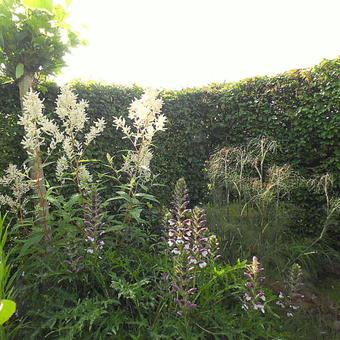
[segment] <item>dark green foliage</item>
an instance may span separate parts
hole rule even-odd
[[[245,281],[243,273],[246,261],[238,262],[234,265],[226,265],[222,263],[211,263],[206,270],[197,273],[196,285],[201,293],[195,297],[199,307],[197,311],[184,317],[177,314],[173,301],[173,295],[169,294],[169,285],[162,286],[161,275],[171,271],[171,265],[165,243],[153,235],[147,233],[143,244],[131,239],[126,232],[117,239],[117,233],[108,228],[104,237],[105,245],[101,250],[90,253],[86,251],[88,244],[85,240],[83,220],[81,216],[81,201],[78,194],[67,200],[60,196],[50,201],[56,209],[51,216],[51,223],[54,231],[53,240],[48,250],[40,242],[43,236],[41,228],[34,226],[29,237],[24,240],[16,240],[14,268],[18,269],[16,284],[18,307],[18,314],[13,320],[13,325],[21,325],[18,337],[26,339],[127,339],[225,339],[268,339],[280,334],[280,328],[271,314],[265,317],[256,313],[249,313],[241,309],[240,298],[243,294]]]
[[[331,247],[327,248],[317,240],[290,241],[286,226],[289,212],[286,200],[280,205],[262,204],[267,210],[259,213],[254,206],[248,204],[243,215],[239,205],[210,207],[208,213],[209,224],[224,237],[222,247],[222,260],[209,262],[202,270],[195,271],[194,284],[197,289],[191,300],[198,307],[179,316],[175,297],[178,293],[166,278],[174,271],[170,246],[165,237],[167,214],[159,204],[159,195],[152,196],[152,184],[146,185],[133,176],[126,183],[115,178],[118,172],[102,163],[89,162],[93,169],[97,166],[99,180],[87,195],[74,194],[72,184],[48,188],[47,197],[50,204],[49,224],[52,231],[51,240],[45,240],[42,227],[34,221],[34,211],[25,219],[11,225],[11,263],[15,278],[12,284],[19,310],[9,325],[17,335],[10,338],[35,339],[183,339],[187,340],[202,339],[314,339],[325,329],[322,321],[311,333],[307,326],[301,330],[300,319],[310,321],[302,314],[290,323],[276,305],[278,291],[270,285],[278,276],[283,282],[291,264],[297,262],[308,274],[319,262],[318,269],[327,263],[337,262],[338,256]],[[190,182],[196,202],[206,198],[206,182],[204,176],[204,163],[212,152],[224,146],[237,145],[261,134],[277,139],[285,151],[272,157],[276,164],[284,163],[287,157],[300,172],[315,174],[334,170],[327,157],[318,159],[326,169],[309,162],[310,153],[305,155],[292,138],[294,130],[285,129],[282,124],[264,125],[270,113],[260,105],[254,107],[251,101],[267,94],[261,90],[284,77],[288,84],[293,79],[287,74],[272,78],[260,78],[229,85],[179,91],[163,91],[165,106],[163,112],[169,119],[168,130],[154,141],[156,150],[152,169],[160,175],[157,180],[167,185],[157,189],[164,201],[171,200],[173,184],[181,174]],[[142,89],[90,84],[74,84],[79,97],[90,101],[89,115],[93,121],[104,115],[109,127],[90,149],[85,158],[104,160],[108,151],[113,158],[112,165],[121,162],[124,151],[128,146],[121,133],[112,127],[112,116],[127,116],[127,109],[132,100],[140,95]],[[263,290],[266,297],[264,314],[257,308],[241,309],[250,287],[244,274],[246,262],[238,260],[260,254],[266,275],[274,273]],[[26,156],[18,154],[20,138],[15,138],[12,145],[5,140],[4,169],[11,157],[17,163]],[[46,84],[45,101],[46,111],[52,113],[58,90],[55,84]],[[10,130],[20,136],[20,131],[15,124],[17,117],[4,114],[2,118]],[[301,190],[295,194],[304,202],[311,192]],[[175,201],[181,192],[186,195],[182,179],[181,187],[177,186]],[[303,138],[312,138],[315,132],[305,128]],[[326,119],[324,129],[331,128],[337,123]],[[234,128],[227,129],[229,117],[233,117]],[[332,325],[326,328],[329,337],[336,328]],[[233,109],[224,103],[234,97]],[[337,140],[333,137],[330,144],[335,152]],[[52,166],[46,170],[49,180]],[[246,114],[240,114],[243,103]],[[4,86],[0,91],[8,91],[9,86]],[[299,155],[288,154],[292,149]],[[6,106],[2,112],[11,112]],[[320,215],[327,213],[322,207]],[[196,222],[187,220],[188,226]],[[19,232],[27,229],[27,235]]]
[[[0,85],[0,89],[1,93],[0,98],[0,145],[1,154],[0,161],[0,173],[3,174],[3,172],[7,167],[9,163],[21,164],[26,154],[20,144],[23,134],[23,128],[17,124],[18,116],[21,110],[20,107],[19,92],[17,87],[13,84]]]
[[[171,189],[178,178],[183,177],[187,180],[193,202],[200,202],[207,197],[204,163],[212,153],[220,148],[244,144],[249,138],[265,135],[277,141],[281,151],[276,156],[275,162],[279,165],[285,163],[292,165],[294,169],[304,175],[322,174],[327,171],[336,174],[336,188],[339,188],[340,148],[340,121],[339,108],[340,70],[339,59],[327,60],[309,70],[295,70],[272,77],[257,77],[230,84],[216,84],[205,88],[187,89],[179,91],[164,91],[161,95],[164,101],[163,113],[168,117],[167,130],[159,136],[155,137],[156,152],[152,163],[153,171],[162,175],[157,180],[167,186],[161,189],[163,199],[169,199]],[[103,116],[108,122],[108,127],[91,150],[94,157],[101,160],[107,152],[113,154],[127,147],[120,131],[116,131],[112,125],[112,116],[126,115],[128,107],[134,98],[139,96],[143,90],[139,87],[108,86],[92,83],[82,84],[76,83],[74,87],[80,98],[88,100],[90,104],[88,111],[93,120]],[[12,131],[18,134],[18,129],[15,125],[16,118],[7,116],[10,112],[15,116],[18,112],[19,105],[18,96],[13,85],[2,85],[0,89],[1,127],[8,126],[6,141],[2,139],[1,159],[0,172],[14,155],[18,158],[19,143],[20,139],[14,137]],[[45,103],[49,111],[58,91],[55,84],[46,84]]]

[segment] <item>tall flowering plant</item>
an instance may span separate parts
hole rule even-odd
[[[118,209],[120,218],[118,227],[125,230],[124,235],[125,240],[136,240],[137,235],[142,236],[140,226],[148,223],[143,217],[144,208],[152,206],[151,202],[158,202],[154,196],[146,193],[148,190],[146,184],[150,182],[152,178],[150,163],[153,156],[152,149],[152,141],[154,136],[157,132],[165,130],[166,117],[161,112],[163,101],[158,97],[159,93],[156,89],[147,88],[140,99],[136,99],[130,104],[128,117],[130,121],[128,125],[124,117],[115,118],[113,123],[117,130],[122,130],[124,137],[131,143],[131,150],[127,151],[123,157],[124,162],[121,168],[117,169],[113,162],[113,157],[107,154],[107,159],[116,176],[109,178],[114,178],[119,184],[119,190],[115,193],[118,195],[109,200],[120,200],[122,203]],[[123,176],[124,181],[120,181]]]
[[[57,150],[58,145],[61,146],[62,155],[57,162],[56,171],[57,178],[63,182],[65,172],[73,173],[75,181],[81,194],[85,195],[85,190],[92,181],[92,177],[82,160],[88,146],[105,129],[105,122],[103,118],[95,122],[87,133],[85,133],[85,124],[88,120],[86,109],[88,105],[85,101],[79,101],[69,86],[65,86],[58,97],[56,113],[62,123],[62,127],[43,113],[44,107],[43,102],[39,97],[38,93],[31,91],[26,95],[23,101],[23,112],[18,123],[24,127],[24,135],[22,143],[30,158],[31,162],[30,176],[27,170],[21,171],[11,164],[7,171],[7,175],[0,179],[0,184],[4,186],[11,186],[12,196],[0,195],[1,204],[7,204],[22,219],[24,215],[24,208],[27,201],[24,196],[32,187],[38,198],[36,207],[38,214],[36,222],[44,227],[45,239],[51,239],[51,232],[49,224],[49,206],[45,182],[44,167],[48,156]],[[43,159],[43,152],[47,153],[47,157]]]
[[[280,292],[278,296],[278,301],[277,299],[276,304],[282,308],[285,312],[288,317],[293,317],[295,311],[299,309],[300,307],[299,303],[304,296],[302,293],[303,282],[303,277],[302,270],[300,264],[294,263],[290,269],[285,287],[286,288],[285,292]]]
[[[97,189],[94,186],[89,194],[87,201],[85,205],[85,213],[84,217],[85,219],[84,223],[85,225],[84,231],[85,235],[85,240],[88,246],[86,251],[89,253],[96,253],[104,247],[105,242],[101,238],[105,232],[104,227],[104,217],[105,211]]]
[[[62,156],[58,159],[56,169],[56,174],[60,181],[64,183],[64,174],[68,172],[73,172],[76,184],[80,192],[84,194],[84,191],[92,181],[92,176],[82,161],[86,150],[93,140],[99,136],[104,130],[106,123],[104,119],[102,118],[98,120],[91,126],[89,131],[85,134],[85,124],[89,119],[86,110],[88,106],[87,102],[83,100],[78,100],[77,95],[71,90],[70,86],[66,86],[61,89],[61,92],[57,99],[56,106],[56,113],[62,123],[64,132],[64,137],[62,141]]]
[[[48,119],[43,113],[44,106],[37,93],[31,91],[23,98],[23,113],[19,120],[19,124],[23,126],[25,133],[22,142],[23,147],[27,152],[30,158],[31,172],[32,180],[34,184],[33,187],[38,198],[38,202],[36,206],[38,213],[38,223],[42,225],[44,230],[46,240],[51,239],[51,234],[49,224],[49,207],[47,197],[44,170],[41,147],[46,144],[45,136],[48,135],[52,136],[51,142],[48,148],[49,153],[50,152],[55,149],[56,145],[62,141],[63,137],[57,126],[53,121]]]
[[[148,180],[151,174],[150,167],[150,163],[153,156],[152,149],[152,140],[156,132],[165,130],[166,117],[161,112],[163,101],[158,98],[158,90],[147,88],[141,98],[136,100],[130,105],[128,117],[132,122],[132,126],[127,125],[125,118],[120,117],[114,119],[114,126],[123,132],[125,138],[129,140],[133,149],[126,154],[122,170],[128,174],[130,178],[139,178],[144,181]]]
[[[173,216],[169,221],[168,237],[167,241],[173,264],[173,272],[170,279],[171,293],[175,295],[174,300],[178,307],[178,314],[183,315],[198,305],[195,302],[195,295],[199,289],[195,286],[196,275],[207,266],[209,262],[219,257],[217,254],[219,244],[216,236],[210,233],[206,223],[206,216],[203,209],[197,207],[193,209],[189,209],[188,193],[185,181],[182,177],[176,184],[174,197],[173,208],[171,212]]]
[[[76,242],[67,244],[65,251],[67,255],[67,259],[63,262],[68,264],[68,271],[71,272],[77,273],[86,268],[85,262],[87,256],[95,255],[95,258],[101,258],[101,252],[105,245],[104,237],[106,224],[107,213],[102,200],[100,196],[98,187],[93,183],[86,192],[86,196],[80,198],[83,202],[83,224],[81,227],[81,232],[77,235]]]
[[[23,220],[25,216],[26,211],[26,207],[28,200],[25,196],[32,188],[32,181],[30,181],[29,176],[28,170],[25,166],[22,172],[16,165],[10,164],[9,165],[4,176],[0,178],[0,185],[8,188],[12,192],[9,194],[0,194],[0,205],[8,205],[12,213],[16,215],[19,220]]]
[[[40,162],[41,167],[43,167],[41,150],[42,146],[46,146],[48,155],[55,151],[58,145],[62,146],[61,150],[63,154],[57,162],[56,169],[57,178],[61,180],[65,172],[70,171],[74,172],[76,180],[76,184],[80,187],[91,181],[91,176],[86,167],[81,161],[87,148],[92,141],[102,133],[105,127],[105,121],[102,117],[91,126],[89,131],[85,134],[85,123],[89,120],[86,111],[88,103],[83,100],[78,100],[76,95],[72,90],[70,86],[66,85],[61,90],[56,102],[56,114],[62,123],[62,127],[52,120],[47,118],[43,113],[44,105],[38,94],[32,91],[28,93],[24,99],[24,111],[18,123],[24,126],[25,134],[22,144],[27,151],[29,155],[33,156],[35,160]],[[82,138],[85,141],[81,142]]]
[[[242,308],[246,310],[252,309],[262,311],[260,312],[265,313],[265,306],[266,298],[265,294],[261,285],[265,277],[262,276],[261,273],[264,269],[261,266],[256,256],[254,256],[251,263],[246,266],[246,272],[244,273],[247,278],[246,287],[247,292],[244,295]]]

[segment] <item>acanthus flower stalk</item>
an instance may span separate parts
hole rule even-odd
[[[96,253],[104,247],[105,243],[101,238],[102,235],[105,234],[104,225],[104,208],[99,196],[97,188],[93,186],[90,192],[86,203],[84,209],[84,234],[86,245],[87,245],[86,252],[92,254]]]
[[[174,301],[178,307],[178,314],[183,315],[187,313],[192,309],[197,307],[195,300],[198,290],[195,284],[196,275],[206,267],[210,261],[216,258],[216,252],[219,250],[218,245],[218,241],[215,235],[210,234],[206,224],[206,217],[203,209],[197,207],[193,209],[189,209],[188,193],[184,179],[179,179],[176,185],[172,212],[173,216],[169,221],[168,238],[167,242],[173,263],[173,272],[171,276],[171,293],[175,295]]]
[[[296,310],[300,309],[299,301],[305,296],[301,292],[303,285],[302,280],[303,276],[301,266],[295,262],[290,269],[286,285],[286,292],[280,292],[278,296],[278,301],[277,299],[276,304],[285,310],[285,314],[289,317],[293,317]]]
[[[261,272],[264,270],[261,266],[256,256],[253,256],[251,264],[246,265],[246,272],[244,273],[248,280],[248,281],[245,285],[247,292],[244,294],[242,307],[245,311],[251,309],[260,311],[265,314],[265,309],[266,297],[261,284],[265,277],[261,276]]]

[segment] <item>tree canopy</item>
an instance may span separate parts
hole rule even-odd
[[[10,80],[19,80],[25,76],[35,79],[58,73],[65,64],[64,58],[65,54],[69,52],[70,47],[76,47],[80,42],[77,33],[71,30],[70,26],[66,22],[68,14],[64,7],[60,4],[54,5],[52,0],[0,0],[0,71],[2,75]],[[71,1],[67,1],[67,5]]]

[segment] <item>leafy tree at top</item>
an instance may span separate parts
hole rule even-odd
[[[19,87],[21,103],[22,105],[22,99],[29,89],[34,86],[36,82],[49,75],[57,74],[65,64],[64,58],[65,54],[69,52],[70,47],[76,47],[80,42],[77,33],[72,31],[66,21],[68,14],[60,4],[54,6],[53,0],[0,0],[0,73],[9,80],[16,81]],[[67,6],[71,1],[66,1]]]

